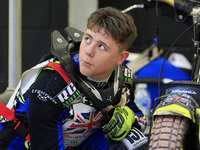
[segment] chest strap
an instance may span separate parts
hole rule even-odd
[[[60,64],[53,62],[48,63],[47,65],[44,65],[50,67],[58,72],[66,82],[68,84],[70,81],[70,77],[68,75],[61,66]]]

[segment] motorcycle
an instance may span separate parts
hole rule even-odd
[[[189,149],[191,150],[200,149],[199,139],[200,139],[199,131],[200,123],[200,1],[190,0],[154,0],[166,3],[174,7],[176,20],[180,22],[185,21],[187,17],[192,17],[193,24],[188,28],[188,31],[193,29],[194,57],[194,61],[192,70],[191,81],[173,81],[163,85],[159,97],[155,99],[154,103],[154,107],[152,113],[152,120],[150,128],[149,137],[149,150],[162,149],[168,149],[172,150],[179,149]]]

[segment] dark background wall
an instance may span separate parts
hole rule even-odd
[[[33,66],[37,63],[41,56],[49,52],[50,46],[50,33],[55,29],[61,30],[68,25],[68,0],[22,0],[22,28],[22,72]],[[143,9],[138,9],[132,10],[128,13],[132,15],[135,20],[136,25],[138,29],[138,36],[130,52],[140,52],[151,45],[152,43],[156,25],[160,24],[159,25],[158,39],[159,45],[162,48],[166,51],[169,47],[172,42],[175,41],[180,34],[187,29],[188,26],[182,23],[177,23],[174,18],[173,9],[169,6],[164,8],[165,13],[170,14],[170,17],[165,16],[161,16],[161,9],[159,9],[159,22],[157,19],[155,9],[155,3]],[[8,85],[8,0],[0,0],[0,94],[4,91]],[[113,6],[117,8],[122,10],[134,4],[143,2],[143,0],[99,0],[99,7],[109,6]],[[191,46],[192,44],[191,33],[188,33],[182,40],[176,44],[174,50],[185,54],[189,58],[191,58]],[[163,8],[163,4],[159,3],[159,8]]]
[[[38,61],[44,54],[49,52],[50,44],[50,34],[52,30],[58,29],[58,30],[62,29],[68,25],[68,0],[22,0],[22,71],[24,71],[35,65]],[[8,85],[8,4],[9,0],[0,0],[0,58],[0,93],[6,89]]]
[[[159,15],[157,19],[156,12],[156,4],[155,2],[149,3],[146,2],[146,0],[133,0],[135,1],[127,0],[110,0],[108,1],[104,0],[100,0],[100,4],[99,2],[100,7],[109,6],[114,6],[122,10],[134,4],[140,4],[144,3],[146,8],[142,9],[134,9],[128,12],[126,12],[133,16],[136,25],[138,29],[138,36],[133,47],[132,51],[137,52],[137,51],[141,51],[143,50],[152,44],[153,38],[155,33],[155,29],[158,24],[159,29],[158,32],[158,43],[161,48],[168,49],[170,44],[172,44],[178,37],[181,33],[185,31],[188,27],[189,26],[184,23],[180,23],[175,20],[174,8],[166,4],[162,3],[158,3],[158,13]],[[192,42],[192,32],[186,34],[182,40],[176,44],[176,45],[175,49],[179,48],[181,52],[187,53],[186,49],[187,49],[191,46]]]

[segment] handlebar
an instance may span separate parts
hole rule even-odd
[[[174,0],[152,0],[155,1],[166,3],[171,6],[174,7]]]
[[[193,14],[193,8],[200,7],[200,0],[151,0],[153,1],[162,2],[167,4],[175,8],[175,10],[178,9],[182,11],[188,15],[192,16]]]
[[[133,78],[133,84],[144,83],[150,84],[154,84],[157,85],[158,83],[158,78]],[[170,82],[172,81],[174,81],[168,78],[161,78],[161,84],[165,84]]]

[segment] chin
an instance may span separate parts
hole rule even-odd
[[[87,71],[86,71],[82,69],[80,69],[80,73],[85,76],[89,76],[88,75]]]

